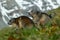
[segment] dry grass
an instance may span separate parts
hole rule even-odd
[[[34,27],[30,29],[26,28],[21,29],[17,30],[15,30],[15,29],[11,27],[9,28],[10,27],[4,28],[1,30],[0,31],[0,40],[8,40],[8,38],[11,38],[9,40],[11,39],[12,40],[60,40],[60,8],[59,8],[55,10],[53,10],[57,13],[56,16],[55,15],[54,19],[51,19],[57,24],[55,25],[56,24],[52,25],[51,26],[51,22],[48,22],[45,26],[47,27],[44,29],[40,28],[40,30],[36,30],[38,29]],[[50,13],[50,12],[49,11],[49,13]]]

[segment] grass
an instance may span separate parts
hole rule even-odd
[[[34,27],[30,29],[26,28],[20,29],[16,31],[15,28],[11,27],[6,27],[1,30],[0,31],[0,40],[8,40],[9,36],[11,40],[13,39],[14,40],[60,40],[60,13],[59,15],[60,11],[60,8],[53,10],[54,11],[57,13],[56,16],[51,20],[56,21],[54,23],[58,24],[56,25],[51,26],[51,22],[48,22],[45,26],[47,27],[44,29],[40,28],[40,30],[36,30],[38,29]],[[51,13],[51,11],[48,12]]]
[[[54,29],[55,28],[49,27],[51,28],[47,28],[44,30],[40,29],[39,31],[35,28],[34,27],[31,29],[23,28],[25,29],[21,29],[17,32],[19,33],[16,33],[16,30],[12,28],[8,28],[10,27],[6,28],[2,29],[4,30],[0,30],[0,40],[7,40],[9,36],[10,37],[11,36],[12,38],[12,35],[15,39],[24,40],[56,40],[60,39],[60,29],[58,27]]]

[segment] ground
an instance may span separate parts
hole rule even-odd
[[[52,25],[54,26],[49,25],[52,23],[48,22],[46,25],[46,28],[44,29],[40,28],[40,30],[36,30],[38,29],[34,27],[30,29],[25,28],[21,29],[20,28],[18,32],[12,27],[6,27],[1,30],[0,31],[0,40],[8,40],[9,36],[11,40],[12,40],[11,37],[15,40],[60,40],[60,8],[57,9],[51,10],[56,12],[56,16],[52,19],[54,22],[55,23],[58,25]],[[51,13],[51,11],[47,12],[50,13]]]

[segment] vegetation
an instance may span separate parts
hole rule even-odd
[[[11,27],[6,27],[1,30],[0,31],[0,40],[8,40],[10,38],[12,40],[60,40],[60,8],[54,10],[52,10],[56,12],[56,14],[54,18],[53,17],[51,21],[53,21],[51,22],[49,21],[45,26],[47,27],[43,29],[41,27],[40,30],[36,30],[38,29],[34,27],[30,29],[26,28],[21,29],[17,30],[15,28]],[[47,12],[50,13],[51,13],[51,11]],[[52,23],[53,25],[50,24]]]

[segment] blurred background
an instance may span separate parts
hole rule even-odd
[[[28,12],[32,9],[34,9],[42,11],[47,13],[49,10],[56,9],[59,7],[60,7],[60,0],[0,0],[0,29],[4,27],[7,27],[9,25],[7,24],[8,22],[11,18],[15,18],[21,16],[21,15],[25,15],[30,17],[28,14]]]
[[[60,0],[0,0],[0,40],[60,40]],[[48,20],[45,21],[49,20],[48,21],[46,24],[46,26],[45,24],[43,29],[42,25],[39,29],[38,31],[36,27],[32,27],[31,29],[23,27],[25,28],[21,29],[17,29],[13,27],[9,27],[8,22],[11,18],[16,18],[23,15],[26,16],[31,17],[29,18],[33,18],[28,14],[31,10],[32,9],[36,11],[39,10],[37,11],[41,11],[48,14],[49,15],[50,13],[52,17],[51,20],[46,19]],[[57,14],[54,14],[55,13]],[[45,16],[44,15],[44,17],[45,17]],[[44,22],[43,21],[43,23],[44,23]],[[2,29],[2,30],[1,31],[1,29]]]

